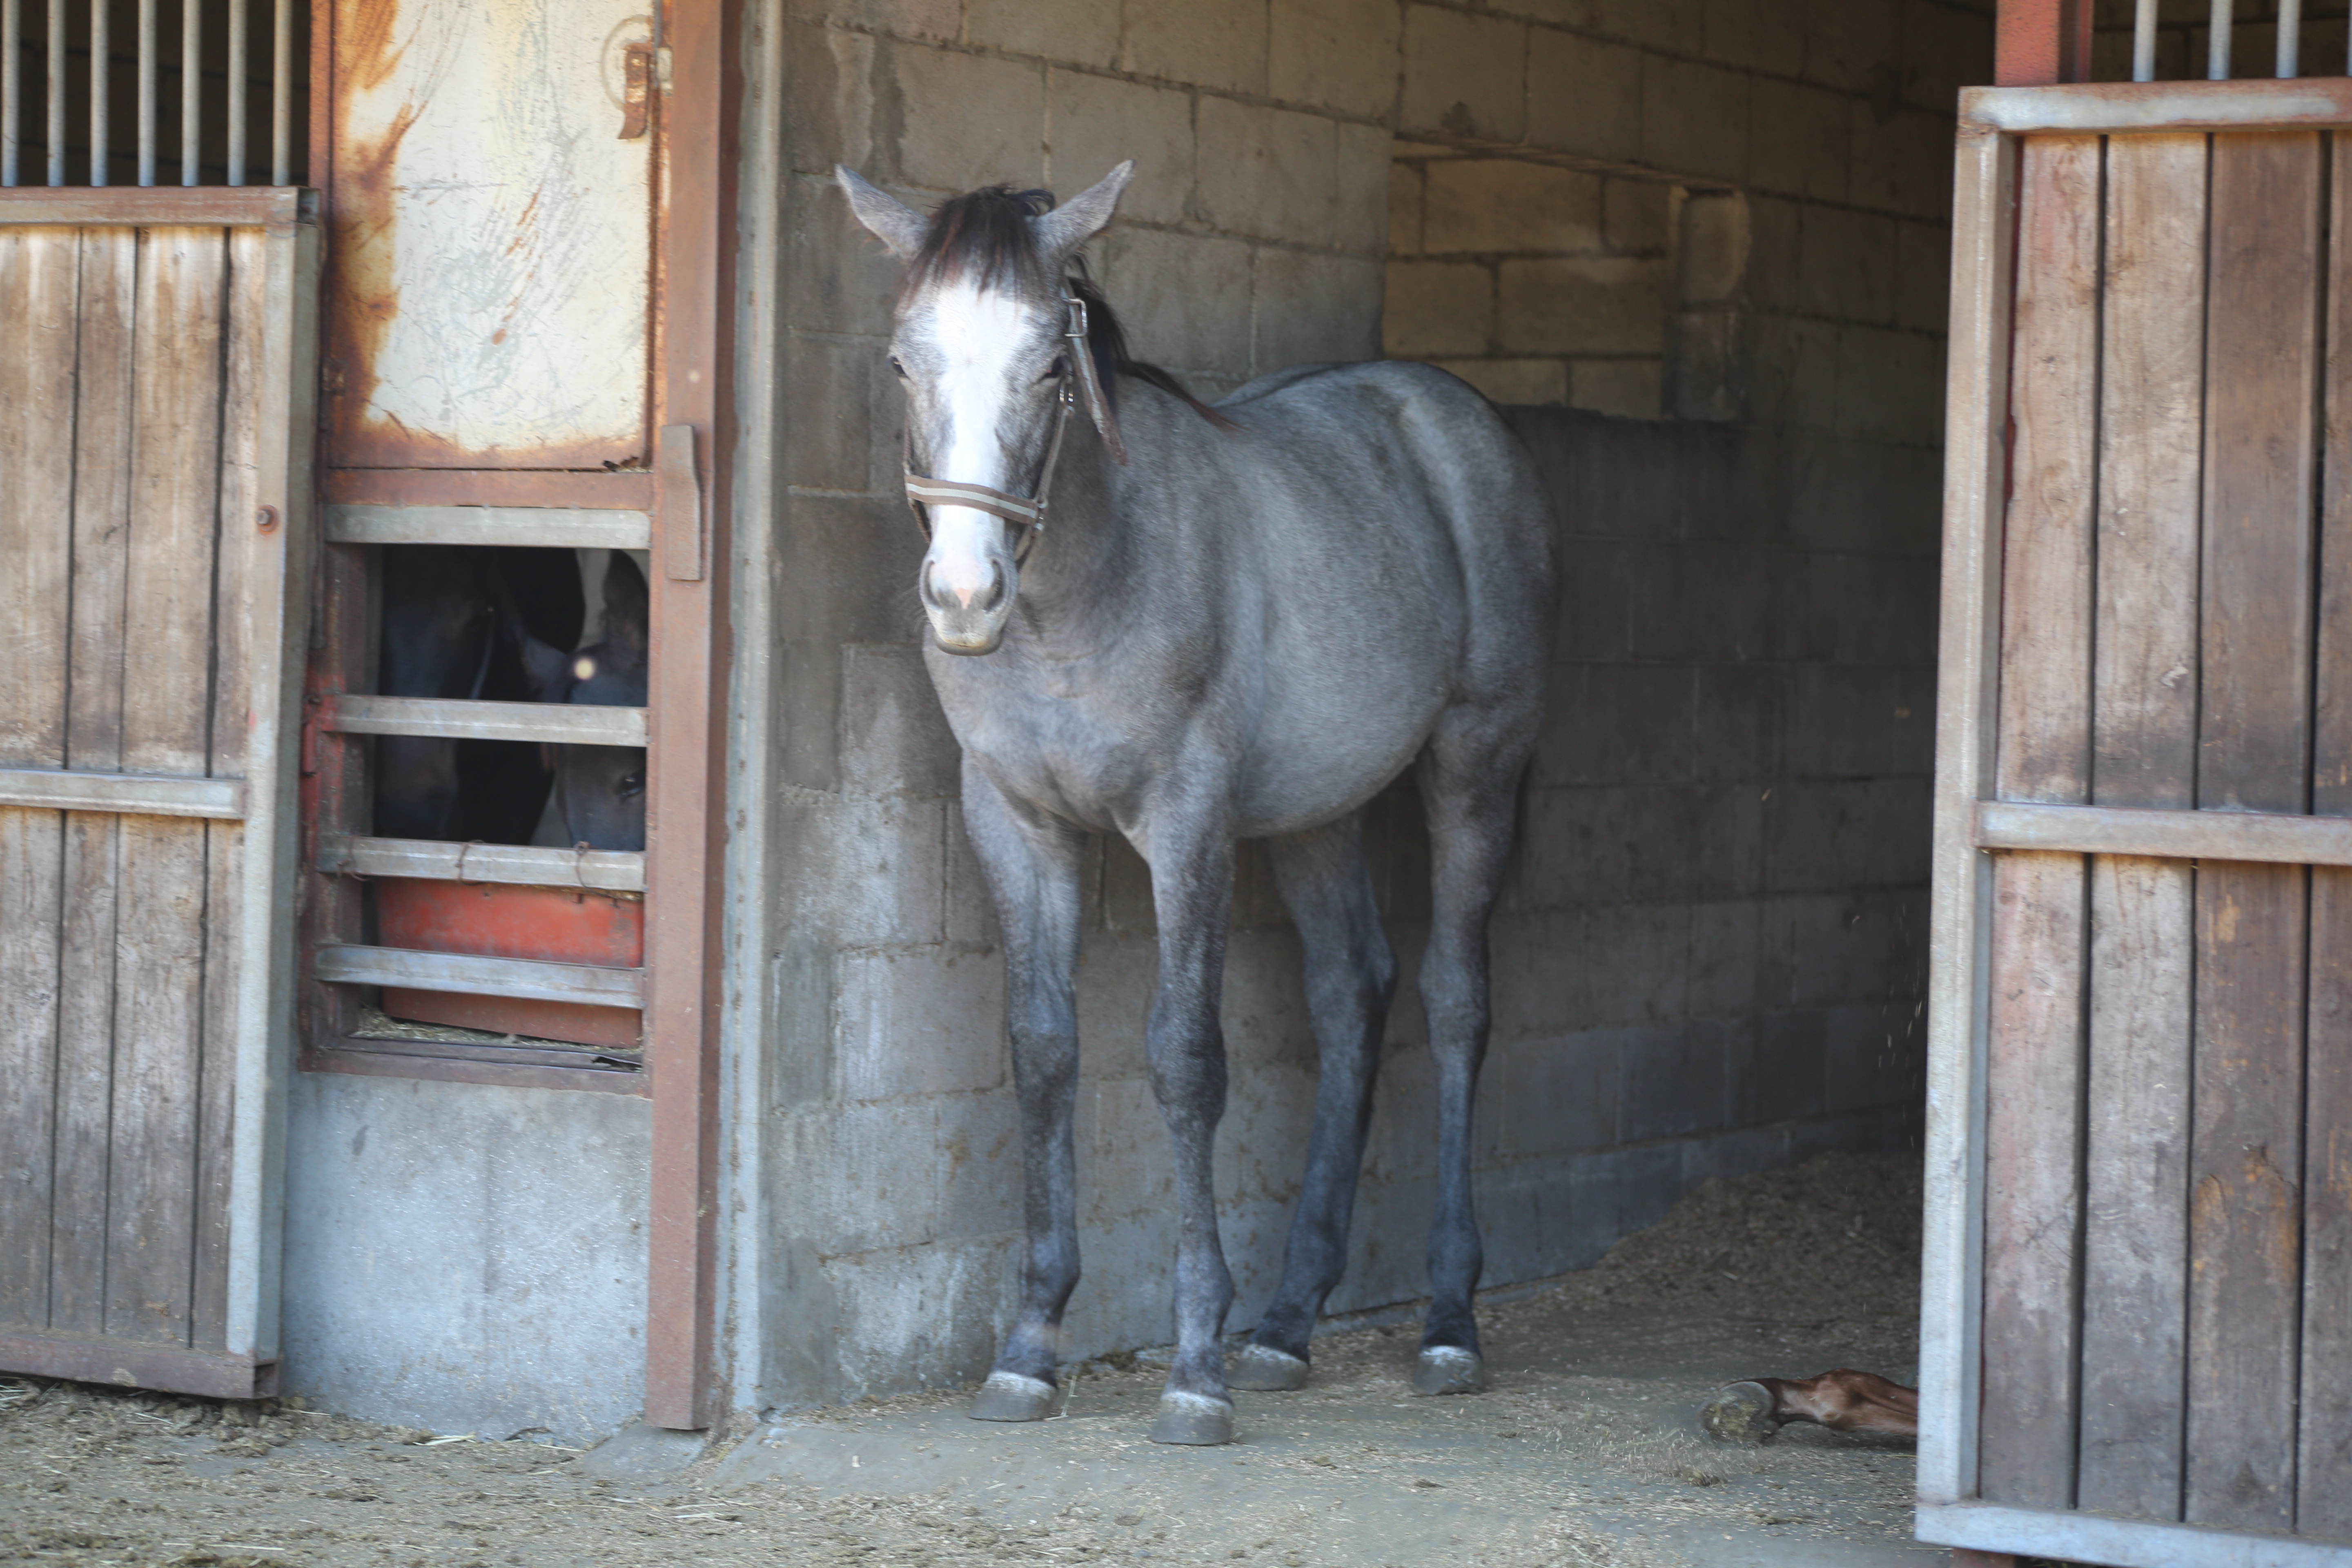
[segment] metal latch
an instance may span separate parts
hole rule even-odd
[[[649,128],[652,93],[658,88],[667,88],[667,48],[658,48],[648,40],[628,44],[624,48],[623,123],[617,139],[631,140],[646,137]]]

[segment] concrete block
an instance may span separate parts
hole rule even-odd
[[[1884,216],[1822,206],[1809,206],[1804,213],[1800,250],[1800,307],[1808,313],[1856,322],[1886,323],[1894,315],[1897,222]]]
[[[1774,569],[1781,563],[1769,552],[1742,545],[1699,542],[1661,552],[1660,566],[1630,586],[1639,598],[1633,620],[1633,653],[1637,658],[1734,663],[1764,657],[1769,649],[1778,604]]]
[[[1654,419],[1660,417],[1664,403],[1664,359],[1607,360],[1575,360],[1570,366],[1570,405],[1622,418]]]
[[[873,162],[872,124],[874,92],[872,72],[875,41],[871,35],[806,24],[789,25],[784,44],[785,80],[783,101],[787,158],[792,170],[827,176],[836,163],[868,171]]]
[[[1202,97],[1197,109],[1200,160],[1211,176],[1201,181],[1195,198],[1198,216],[1211,226],[1225,232],[1318,246],[1330,245],[1336,230],[1337,155],[1335,123],[1323,116],[1243,104],[1224,98]]]
[[[1765,1005],[1762,904],[1754,898],[1696,903],[1691,909],[1691,969],[1689,1009],[1694,1017],[1738,1018]]]
[[[1893,721],[1893,672],[1881,667],[1801,665],[1793,670],[1795,700],[1789,711],[1790,731],[1785,750],[1795,777],[1812,780],[1876,778],[1888,773],[1890,731]]]
[[[976,1239],[1019,1230],[1023,1225],[1024,1153],[1017,1097],[1009,1084],[987,1092],[954,1095],[938,1101],[940,1143],[935,1157],[943,1164],[940,1236],[948,1238]]]
[[[1750,176],[1757,190],[1838,201],[1845,200],[1851,184],[1852,99],[1826,89],[1759,77],[1754,82],[1753,119],[1754,135]]]
[[[1427,163],[1399,159],[1391,163],[1388,201],[1388,251],[1393,258],[1420,255],[1423,247],[1423,211]]]
[[[1754,665],[1705,664],[1694,669],[1691,773],[1701,783],[1738,783],[1760,788],[1769,787],[1785,763],[1780,745],[1783,712],[1790,698],[1791,677],[1785,669]]]
[[[968,947],[996,948],[1002,942],[992,895],[983,871],[966,835],[960,801],[947,803],[946,857],[946,882],[943,893],[943,937],[946,942]]]
[[[1335,197],[1333,244],[1338,248],[1372,258],[1386,255],[1391,226],[1387,207],[1391,180],[1393,140],[1384,126],[1335,123],[1336,149]]]
[[[1852,200],[1860,205],[1934,222],[1948,222],[1951,212],[1952,122],[1948,118],[1904,108],[1884,116],[1875,103],[1856,101],[1850,106],[1853,150]]]
[[[1925,879],[1928,815],[1926,780],[1912,779],[1827,783],[1790,782],[1776,788],[1767,820],[1767,874],[1775,889],[1833,889],[1846,887],[1897,885]]]
[[[959,785],[960,752],[940,709],[919,648],[905,644],[856,644],[843,649],[842,784],[848,794],[876,797],[937,798],[955,794]]]
[[[1897,225],[1895,322],[1900,327],[1942,334],[1948,330],[1951,234],[1949,228],[1931,224],[1905,222]]]
[[[1400,68],[1401,14],[1391,0],[1286,0],[1271,6],[1267,90],[1277,100],[1389,120],[1396,106]]]
[[[1827,558],[1823,564],[1833,569],[1822,585],[1838,607],[1833,657],[1843,662],[1874,662],[1914,667],[1931,662],[1935,656],[1935,610],[1937,585],[1934,562],[1924,556],[1875,556],[1857,553]],[[1864,601],[1844,596],[1856,592],[1878,595]]]
[[[1839,339],[1839,427],[1844,434],[1927,447],[1938,444],[1944,426],[1945,353],[1941,338],[1861,325],[1842,328]]]
[[[1187,93],[1090,74],[1052,69],[1047,73],[1048,139],[1054,179],[1065,198],[1087,188],[1123,158],[1136,161],[1136,176],[1120,200],[1119,217],[1124,221],[1175,224],[1188,218],[1195,174],[1192,98]]]
[[[1741,182],[1748,177],[1751,78],[1746,74],[1645,53],[1642,58],[1642,157],[1643,162],[1677,174]]]
[[[1569,368],[1567,361],[1555,358],[1538,359],[1481,358],[1477,359],[1443,359],[1431,362],[1465,380],[1499,407],[1565,405],[1569,395]]]
[[[1683,1147],[1678,1142],[1618,1151],[1603,1157],[1614,1167],[1618,1201],[1618,1221],[1622,1236],[1653,1225],[1663,1219],[1685,1194]]]
[[[838,1014],[836,1054],[843,1098],[852,1100],[908,1099],[993,1088],[1007,1080],[1008,1060],[1004,1027],[1003,959],[997,953],[929,946],[848,951],[839,955],[836,993]]]
[[[1887,74],[1888,64],[1900,62],[1905,6],[1882,0],[1795,0],[1805,15],[1806,46],[1802,74],[1811,81],[1852,92],[1873,93]]]
[[[1697,54],[1705,40],[1705,0],[1590,0],[1593,29],[1606,34],[1627,38],[1643,45],[1682,54]]]
[[[1689,917],[1687,907],[1677,903],[1628,905],[1590,911],[1584,924],[1583,962],[1587,969],[1591,1026],[1670,1021],[1687,1016]]]
[[[703,1457],[714,1436],[709,1430],[675,1430],[649,1426],[640,1419],[580,1457],[572,1466],[572,1472],[593,1480],[646,1485],[673,1480]]]
[[[1572,660],[1617,661],[1630,657],[1633,639],[1632,602],[1623,589],[1636,548],[1622,541],[1570,538],[1562,552],[1562,605],[1559,633],[1559,658]],[[1574,529],[1576,519],[1563,519],[1564,528]]]
[[[1425,5],[1408,5],[1404,22],[1404,71],[1400,117],[1402,129],[1423,128],[1508,142],[1517,142],[1528,131],[1529,29],[1522,23],[1502,17],[1473,15]]]
[[[912,1388],[952,1386],[984,1375],[1017,1303],[1017,1242],[1010,1237],[950,1246],[891,1246],[826,1258],[823,1266],[825,1282],[838,1304],[835,1343],[841,1399],[848,1400]]]
[[[1798,308],[1801,217],[1806,208],[1795,202],[1751,195],[1747,201],[1750,242],[1744,288],[1747,304],[1758,310],[1792,311]]]
[[[1925,1098],[1925,1019],[1917,1003],[1898,1000],[1876,1004],[1857,1004],[1828,1010],[1825,1026],[1825,1109],[1836,1112],[1914,1104]]]
[[[1673,186],[1646,181],[1612,179],[1602,181],[1603,239],[1611,250],[1646,254],[1663,252],[1669,244]]]
[[[1601,184],[1598,175],[1510,158],[1465,158],[1431,162],[1427,166],[1427,194],[1422,249],[1430,254],[1515,252],[1556,255],[1591,253],[1601,247]]]
[[[1498,305],[1495,332],[1499,348],[1510,353],[1612,354],[1658,354],[1664,351],[1667,269],[1664,261],[1622,258],[1591,258],[1570,259],[1506,259],[1496,266]]]
[[[1827,1005],[1917,994],[1924,985],[1925,922],[1922,878],[1906,889],[1824,892],[1774,900],[1767,910],[1768,940],[1782,943],[1788,954],[1789,996],[1798,1005]]]
[[[1738,68],[1782,76],[1794,76],[1802,69],[1805,38],[1802,6],[1792,4],[1759,4],[1754,0],[1706,0],[1704,21],[1704,50],[1708,58]]]
[[[1890,776],[1927,776],[1933,773],[1937,683],[1933,666],[1902,668],[1893,670],[1894,701],[1888,771]]]
[[[935,800],[844,800],[834,808],[831,842],[804,846],[804,854],[788,865],[783,874],[796,884],[801,900],[819,902],[836,941],[845,946],[892,946],[940,941],[942,935],[944,851],[944,804]]]
[[[1819,1114],[1823,1108],[1826,1037],[1824,1015],[1816,1009],[1769,1013],[1759,1019],[1752,1034],[1743,1037],[1749,1048],[1745,1055],[1734,1055],[1728,1062],[1729,1119],[1734,1125],[1746,1126],[1789,1121]]]
[[[1102,271],[1106,288],[1119,311],[1133,352],[1139,357],[1184,372],[1246,376],[1251,350],[1249,310],[1252,252],[1245,241],[1136,227],[1116,228],[1103,245]]]
[[[1937,529],[1926,521],[1940,511],[1940,453],[1871,441],[1811,437],[1791,444],[1794,474],[1790,522],[1791,542],[1809,549],[1917,554],[1932,547]]]
[[[1759,423],[1828,432],[1837,427],[1839,353],[1838,329],[1831,324],[1786,316],[1758,314],[1751,326],[1751,411]]]
[[[995,182],[1023,186],[1043,183],[1045,174],[1044,68],[1035,64],[894,42],[882,67],[889,73],[890,89],[906,106],[929,106],[932,112],[901,112],[891,143],[898,178],[908,184],[939,192],[959,193]]]
[[[883,352],[879,342],[793,332],[787,335],[782,370],[784,418],[783,443],[784,482],[792,486],[856,492],[869,491],[875,451],[874,405],[877,399],[874,368]]]
[[[1621,1043],[1620,1137],[1629,1142],[1716,1131],[1726,1125],[1727,1026],[1719,1021],[1696,1021],[1625,1033]]]
[[[1623,1031],[1601,1031],[1505,1041],[1494,1049],[1484,1075],[1486,1101],[1499,1124],[1499,1142],[1507,1159],[1523,1161],[1605,1149],[1617,1140]]]
[[[1788,1129],[1776,1126],[1736,1130],[1683,1142],[1683,1180],[1686,1190],[1694,1190],[1706,1180],[1728,1179],[1759,1172],[1782,1168],[1790,1163]]]
[[[1381,346],[1382,263],[1270,247],[1259,250],[1255,258],[1255,296],[1252,374],[1263,374],[1293,364],[1328,361],[1354,361],[1378,357]]]
[[[1601,159],[1630,160],[1643,156],[1643,55],[1639,50],[1538,28],[1528,39],[1526,140],[1538,146]]]
[[[1987,14],[1957,9],[1927,0],[1905,0],[1902,17],[1903,93],[1906,101],[1934,113],[1955,113],[1958,90],[1962,87],[1992,81],[1993,19]],[[2114,43],[2125,55],[2125,68],[2098,74],[2091,79],[2117,80],[2128,79],[2126,37],[2118,33]],[[2340,61],[2345,56],[2340,47],[2328,58]]]
[[[1122,68],[1138,75],[1176,83],[1261,95],[1268,91],[1269,16],[1266,0],[1199,0],[1184,5],[1141,5],[1126,7]]]
[[[1295,937],[1286,932],[1265,931],[1257,939],[1229,947],[1220,1014],[1230,1059],[1236,1063],[1284,1062],[1310,1071],[1316,1059],[1316,1041],[1304,986],[1301,952]]]
[[[963,37],[968,43],[986,48],[1100,68],[1115,65],[1118,54],[1121,8],[1116,0],[965,0]]]
[[[1078,970],[1077,1000],[1083,1072],[1090,1080],[1130,1077],[1141,1082],[1148,1071],[1144,1029],[1158,974],[1157,945],[1149,940],[1089,933],[1083,942]]]
[[[1479,262],[1402,260],[1391,262],[1386,270],[1382,332],[1386,354],[1407,358],[1481,355],[1489,350],[1496,331],[1496,289],[1494,268]]]
[[[784,227],[785,244],[784,315],[786,326],[835,333],[857,334],[875,338],[877,351],[891,331],[899,266],[852,216],[828,169],[823,175],[795,174],[788,184]],[[895,194],[920,202],[920,196],[902,189]]]
[[[1496,1037],[1555,1037],[1596,1026],[1585,996],[1593,979],[1594,957],[1587,949],[1582,911],[1575,910],[1535,910],[1517,914],[1510,941],[1495,944],[1491,974],[1492,1030]]]
[[[894,37],[951,42],[958,35],[961,18],[961,0],[793,0],[792,19]]]
[[[794,1204],[796,1232],[814,1240],[826,1256],[928,1243],[937,1236],[941,1181],[947,1165],[940,1152],[937,1104],[927,1100],[824,1106],[767,1121],[777,1170],[793,1172],[801,1190]]]
[[[776,527],[797,570],[779,574],[776,601],[782,624],[807,637],[874,643],[898,641],[916,633],[920,624],[911,595],[924,547],[901,500],[791,492],[779,511]]]
[[[1078,1201],[1082,1223],[1094,1227],[1112,1224],[1135,1215],[1166,1214],[1172,1219],[1175,1204],[1175,1172],[1172,1142],[1148,1081],[1137,1077],[1094,1080],[1081,1086],[1076,1121]]]
[[[1564,785],[1651,785],[1688,782],[1693,769],[1694,671],[1687,667],[1669,665],[1594,664],[1574,666],[1557,676],[1531,778],[1537,788]]]

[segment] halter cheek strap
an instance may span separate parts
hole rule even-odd
[[[1086,307],[1075,294],[1064,295],[1069,312],[1065,336],[1069,345],[1055,395],[1056,406],[1053,432],[1034,498],[1023,498],[978,483],[929,478],[913,472],[910,429],[902,442],[902,468],[906,497],[919,526],[928,540],[931,531],[925,507],[929,505],[960,506],[991,513],[1022,531],[1014,552],[1015,565],[1022,564],[1045,527],[1051,490],[1073,407],[1083,397],[1090,418],[1117,462],[1124,466],[1129,458],[1115,418],[1091,356]]]

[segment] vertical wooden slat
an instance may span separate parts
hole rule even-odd
[[[2076,1426],[2076,1370],[2085,867],[2080,856],[2005,856],[1996,873],[1988,1068],[1984,1323],[1985,1363],[1979,1486],[1988,1500],[2062,1507],[2071,1500]],[[2089,799],[2098,324],[2100,139],[2087,135],[2029,140],[2021,155],[2017,299],[2012,353],[2013,487],[2005,525],[1996,790],[2004,798],[2076,804]]]
[[[2212,153],[2199,797],[2201,808],[2294,812],[2305,809],[2309,763],[2313,516],[2323,149],[2316,132],[2217,134]],[[2193,1522],[2283,1530],[2294,1522],[2306,872],[2292,866],[2208,865],[2199,871],[2185,1517]]]
[[[2206,137],[2173,135],[2113,139],[2108,148],[2095,687],[2094,799],[2103,805],[2180,808],[2193,805],[2196,738],[2197,599],[2203,371]],[[2186,863],[2100,857],[2092,866],[2092,959],[2084,1247],[2082,1417],[2077,1500],[2082,1507],[2141,1517],[2177,1518],[2180,1496],[2188,1208],[2187,1184],[2193,873]]]
[[[70,506],[75,341],[73,325],[78,271],[71,231],[22,229],[0,234],[0,320],[11,324],[0,353],[0,625],[6,626],[10,658],[0,670],[0,753],[10,766],[64,766],[64,682],[69,540],[59,521]],[[58,965],[61,817],[47,811],[0,809],[0,1321],[46,1327],[48,1310],[47,1239],[55,1195]]]
[[[2312,871],[2311,975],[2306,1075],[2304,1279],[2296,1529],[2305,1533],[2352,1539],[2352,870],[2321,868]],[[2352,207],[2352,146],[2339,136],[2333,150],[2328,310],[2320,587],[2316,635],[2312,812],[2352,816],[2352,238],[2343,232],[2341,216]]]
[[[129,637],[124,605],[125,564],[132,524],[130,500],[137,242],[134,230],[107,228],[81,232],[80,367],[72,526],[75,558],[68,755],[76,769],[110,773],[122,766],[121,705]],[[55,1272],[55,1326],[90,1335],[104,1332],[108,1177],[113,1100],[115,925],[120,819],[110,813],[66,814],[60,977],[59,1203],[48,1254]]]
[[[124,768],[134,773],[203,773],[211,733],[212,601],[219,472],[224,237],[218,230],[152,229],[141,235],[132,494],[139,528],[131,542],[126,584],[130,623],[143,640],[179,655],[141,667],[126,683],[123,708]],[[108,1258],[108,1332],[129,1339],[186,1342],[190,1327],[206,879],[205,824],[153,817],[122,818],[117,942],[116,1092]]]

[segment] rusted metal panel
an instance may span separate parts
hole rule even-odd
[[[333,258],[325,324],[330,462],[335,467],[591,468],[645,458],[652,262],[652,140],[620,138],[627,47],[650,41],[651,23],[638,0],[521,0],[488,7],[457,0],[340,0],[333,8],[327,116]]]
[[[2093,0],[2002,0],[1998,11],[1995,41],[1995,79],[2005,86],[2027,87],[2083,80],[2087,76],[2092,45]]]

